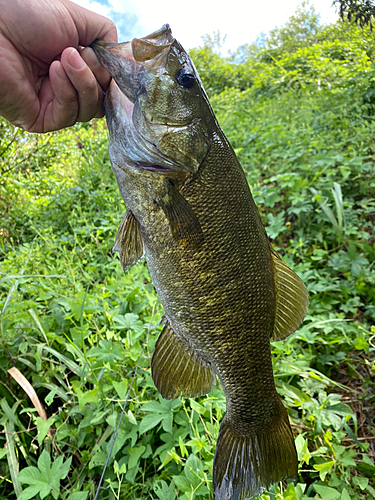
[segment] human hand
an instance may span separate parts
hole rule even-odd
[[[110,77],[98,61],[92,49],[88,46],[97,38],[112,42],[117,42],[117,33],[113,22],[106,18],[66,0],[0,0],[0,114],[13,124],[31,132],[46,132],[56,130],[73,125],[76,121],[85,121],[104,115],[103,104],[104,91],[109,85]],[[79,46],[85,47],[79,54],[77,50]]]

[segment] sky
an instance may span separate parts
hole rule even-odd
[[[187,49],[202,45],[202,36],[219,31],[222,36],[226,35],[225,43],[222,48],[222,55],[229,50],[234,51],[242,44],[254,42],[261,33],[265,33],[277,26],[281,27],[295,11],[301,0],[73,0],[78,4],[111,18],[116,24],[119,34],[119,41],[128,41],[135,37],[143,37],[157,30],[165,23],[170,24],[174,37]],[[331,6],[333,0],[310,0],[320,15],[322,24],[332,22],[337,19],[336,8]]]

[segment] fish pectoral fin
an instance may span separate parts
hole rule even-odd
[[[125,272],[128,269],[138,262],[144,256],[144,247],[139,224],[134,215],[129,209],[127,211],[121,221],[116,237],[114,246],[112,251],[119,253],[121,266]]]
[[[272,483],[291,477],[298,477],[298,459],[293,436],[285,409],[280,407],[280,414],[275,416],[274,421],[267,425],[265,418],[264,426],[255,432],[250,426],[249,433],[246,429],[247,425],[243,426],[240,422],[231,420],[227,413],[221,422],[213,464],[213,491],[215,499],[227,499],[233,500],[252,499],[263,493]]]
[[[189,345],[175,334],[168,321],[158,339],[152,356],[151,367],[152,376],[156,387],[161,394],[166,399],[174,399],[181,395],[185,398],[201,396],[210,392],[215,380],[210,364],[202,360],[192,346]]]
[[[275,282],[276,306],[275,323],[273,333],[271,337],[271,341],[282,340],[295,331],[301,324],[307,312],[309,302],[307,289],[302,281],[281,259],[275,251],[271,248],[271,253],[273,262]]]
[[[203,237],[201,226],[191,206],[174,186],[171,182],[169,182],[166,194],[155,201],[160,206],[168,220],[173,237],[181,244],[185,242],[195,245],[202,241]]]

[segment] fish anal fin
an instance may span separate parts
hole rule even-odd
[[[132,212],[128,209],[121,221],[116,237],[114,246],[113,247],[113,252],[118,252],[119,254],[121,266],[125,272],[128,269],[138,262],[144,256],[144,247],[139,224]]]
[[[282,340],[295,331],[301,324],[307,312],[309,302],[307,289],[302,281],[281,259],[275,251],[271,247],[271,254],[273,262],[276,300],[276,309],[274,329],[272,334],[271,341]]]
[[[156,203],[160,206],[168,220],[171,232],[174,238],[181,244],[190,243],[188,244],[198,245],[203,239],[202,229],[198,220],[191,206],[173,184],[170,181],[165,195],[157,199]]]
[[[215,500],[235,500],[252,499],[263,493],[272,484],[283,479],[297,476],[298,468],[298,460],[293,436],[285,409],[280,407],[280,413],[269,426],[265,425],[263,429],[255,433],[241,431],[241,425],[230,420],[227,413],[221,424],[215,454],[213,468],[213,491]]]
[[[181,395],[185,398],[190,397],[196,397],[209,393],[215,381],[210,364],[202,360],[192,347],[182,340],[175,334],[168,321],[166,320],[164,328],[157,341],[155,347],[152,357],[151,366],[152,375],[155,385],[161,394],[166,399],[174,399]]]

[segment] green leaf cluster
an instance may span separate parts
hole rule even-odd
[[[21,500],[28,500],[39,495],[41,499],[46,498],[50,493],[54,499],[58,499],[60,494],[60,481],[66,477],[69,471],[72,459],[72,457],[68,458],[64,463],[63,459],[64,457],[60,455],[52,464],[50,454],[44,449],[37,462],[38,467],[31,466],[24,469],[18,474],[18,481],[29,485],[17,498]]]
[[[104,120],[80,125],[45,136],[29,135],[0,121],[0,337],[0,500],[20,498],[82,500],[93,499],[126,398],[129,402],[120,425],[98,498],[102,500],[149,499],[211,500],[212,465],[220,422],[225,411],[225,398],[219,387],[200,399],[164,401],[155,389],[150,372],[150,362],[163,313],[144,261],[123,274],[117,258],[111,251],[118,226],[125,210],[110,169]],[[375,497],[374,359],[375,347],[375,145],[375,45],[371,31],[342,23],[322,27],[312,7],[300,8],[283,28],[277,29],[228,56],[220,56],[220,36],[206,37],[204,45],[191,53],[211,97],[211,103],[246,172],[261,217],[274,247],[305,282],[310,292],[310,308],[303,326],[285,341],[272,343],[276,387],[289,411],[300,463],[298,481],[273,485],[261,500],[306,500],[310,499],[369,500]],[[15,366],[29,381],[46,411],[47,419],[8,371]]]

